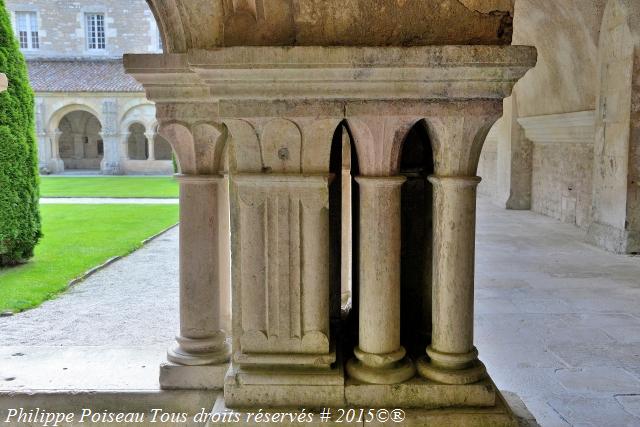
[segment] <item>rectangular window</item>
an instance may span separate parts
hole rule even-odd
[[[86,28],[87,50],[103,50],[106,48],[105,27],[105,21],[104,14],[92,13],[86,15]]]
[[[36,12],[16,12],[16,30],[19,43],[21,49],[39,49],[39,39],[37,17]]]

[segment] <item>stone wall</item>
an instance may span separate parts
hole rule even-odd
[[[6,0],[6,7],[11,11],[15,29],[15,11],[32,11],[37,13],[40,48],[32,51],[22,50],[29,57],[119,57],[126,53],[160,52],[157,27],[152,14],[144,0],[73,0]],[[102,51],[89,51],[86,46],[85,25],[85,13],[97,12],[105,14],[106,36],[106,49]]]
[[[560,143],[558,144],[534,144],[533,155],[532,196],[532,210],[552,217],[567,223],[575,224],[583,228],[589,227],[592,195],[593,149],[593,144],[569,143]]]
[[[494,200],[496,196],[497,178],[497,147],[498,141],[494,126],[494,128],[485,141],[482,151],[477,175],[483,178],[478,187],[478,194],[489,199]]]
[[[543,0],[517,0],[515,8],[513,44],[536,45],[539,57],[537,66],[518,82],[514,90],[518,119],[525,129],[527,138],[533,143],[533,159],[531,163],[531,210],[585,228],[589,226],[591,215],[593,161],[594,121],[593,112],[596,104],[598,41],[606,0],[565,0],[558,2]],[[510,165],[500,164],[493,159],[509,157],[499,152],[519,142],[512,139],[515,135],[497,130],[498,154],[494,154],[495,146],[487,142],[482,155],[479,170],[485,181],[481,186],[481,194],[490,195],[492,200],[500,206],[511,208],[505,201],[505,196],[518,192],[516,179],[501,186],[501,180],[492,180],[494,172],[498,177],[505,175],[504,168]],[[517,156],[512,156],[511,168],[516,170]]]

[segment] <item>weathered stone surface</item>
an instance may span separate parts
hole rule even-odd
[[[435,202],[434,277],[433,339],[425,362],[438,381],[452,384],[457,393],[435,395],[429,406],[446,408],[459,405],[463,394],[476,395],[477,383],[486,376],[473,345],[473,278],[476,170],[483,140],[502,111],[502,99],[510,94],[512,86],[535,62],[535,52],[527,47],[483,46],[372,47],[227,47],[220,49],[192,49],[183,54],[127,56],[125,65],[145,86],[151,99],[157,101],[161,129],[175,129],[171,138],[179,159],[189,167],[189,174],[216,169],[217,153],[226,153],[230,183],[233,284],[233,361],[225,382],[225,403],[232,407],[303,407],[344,406],[345,380],[349,376],[370,384],[371,392],[382,396],[391,384],[403,383],[416,373],[402,346],[400,314],[401,187],[404,177],[398,177],[403,142],[416,122],[427,129],[433,148],[435,182],[440,183]],[[358,161],[358,229],[363,230],[357,245],[358,265],[359,342],[344,374],[339,356],[345,350],[330,327],[331,301],[330,285],[329,204],[330,168],[335,129],[346,126]],[[436,415],[437,422],[473,420],[475,416],[462,412]],[[411,398],[412,386],[404,386],[397,407],[421,404]],[[496,406],[497,420],[478,418],[482,422],[512,423],[512,416]],[[218,129],[207,138],[193,137],[196,125]],[[230,5],[251,14],[250,1]],[[419,414],[417,424],[435,415]],[[199,270],[211,268],[202,257]],[[208,233],[219,227],[211,219]],[[427,349],[427,335],[420,346]]]
[[[490,45],[511,43],[513,12],[513,0],[494,0],[490,2],[474,0],[442,0],[438,1],[404,0],[256,0],[233,1],[229,0],[167,1],[147,0],[160,24],[169,53],[185,52],[191,49],[210,49],[218,47],[267,45],[275,46],[387,46],[449,45],[464,44]]]

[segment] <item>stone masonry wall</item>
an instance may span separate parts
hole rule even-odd
[[[591,221],[590,216],[592,196],[593,144],[577,144],[534,144],[533,155],[532,200],[532,210],[552,217],[567,223],[575,224],[582,228],[588,227]]]
[[[135,53],[160,52],[156,25],[153,15],[144,0],[78,0],[74,1],[64,0],[6,0],[6,7],[11,11],[15,26],[15,11],[31,11],[37,13],[40,44],[40,48],[32,51],[24,50],[26,58],[44,57],[79,57],[88,58],[120,57],[125,53]],[[106,49],[102,51],[90,51],[86,48],[85,25],[85,14],[94,12],[105,13]]]

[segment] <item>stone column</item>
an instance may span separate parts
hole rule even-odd
[[[400,343],[400,276],[401,254],[401,187],[406,177],[373,177],[361,176],[356,178],[360,193],[359,221],[361,230],[359,246],[359,344],[354,350],[355,358],[348,362],[346,368],[350,376],[362,382],[378,384],[391,384],[403,382],[414,375],[415,369],[412,363],[406,356],[406,352]]]
[[[148,158],[147,160],[151,161],[155,160],[155,148],[154,133],[150,132],[144,133],[147,140],[148,148]]]
[[[5,74],[4,73],[0,73],[0,92],[2,92],[6,90],[8,86],[8,80]]]
[[[486,376],[484,365],[477,359],[478,353],[473,344],[475,228],[476,208],[476,188],[480,181],[479,177],[432,176],[428,179],[433,184],[434,192],[433,272],[432,341],[426,351],[430,361],[425,358],[418,361],[418,370],[421,375],[429,379],[446,384],[468,384],[477,382]]]
[[[47,134],[51,144],[51,158],[48,164],[49,170],[53,173],[58,173],[64,171],[64,162],[60,157],[59,140],[63,132],[57,129],[53,134]]]
[[[219,260],[220,264],[219,273],[219,278],[221,291],[220,296],[220,304],[221,310],[220,315],[222,328],[226,331],[231,331],[232,326],[231,299],[231,236],[230,213],[229,175],[226,172],[219,186],[218,203],[218,214],[219,234],[218,238],[219,248]]]
[[[103,140],[104,155],[101,164],[101,169],[103,174],[114,175],[122,174],[120,159],[120,146],[117,117],[118,111],[118,105],[116,99],[106,99],[103,102],[102,114],[103,112],[102,123],[102,129],[101,136]]]
[[[78,133],[74,133],[73,135],[74,147],[74,153],[73,157],[76,159],[82,159],[85,157],[84,154],[84,139],[82,134]]]
[[[174,346],[169,349],[167,356],[168,360],[175,365],[162,365],[160,380],[162,388],[221,388],[230,354],[230,349],[226,334],[221,325],[221,294],[225,291],[221,289],[219,277],[219,246],[220,228],[218,216],[220,188],[224,181],[223,176],[213,175],[177,175],[180,185],[180,234],[179,238],[180,264],[180,330]],[[176,365],[191,367],[206,365],[221,365],[216,369],[173,369]]]
[[[131,134],[131,133],[127,131],[121,134],[121,140],[120,147],[121,155],[121,159],[125,160],[130,160],[131,158],[129,151],[128,141]]]

